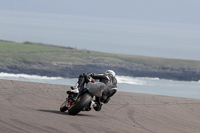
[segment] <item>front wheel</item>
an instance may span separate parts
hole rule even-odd
[[[68,113],[71,115],[76,115],[81,111],[87,106],[89,105],[92,99],[92,98],[91,94],[87,93],[86,93],[80,97],[76,102],[72,104],[72,106],[68,109]]]
[[[63,112],[64,112],[68,109],[66,103],[67,105],[67,101],[65,101],[60,107],[60,111]]]

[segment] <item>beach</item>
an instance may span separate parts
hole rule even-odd
[[[101,133],[144,133],[199,133],[200,129],[200,99],[184,98],[167,96],[146,94],[118,91],[112,98],[108,104],[103,105],[102,110],[98,112],[92,110],[88,112],[84,111],[75,116],[71,116],[66,112],[63,113],[59,111],[60,105],[64,102],[67,95],[65,92],[71,88],[69,86],[48,84],[9,80],[0,79],[0,131],[7,133],[33,133],[37,132],[48,133],[62,133],[66,132],[81,133],[94,133],[92,132]]]

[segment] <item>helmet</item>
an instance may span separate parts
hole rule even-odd
[[[107,70],[105,73],[105,75],[112,75],[110,76],[115,77],[115,72],[112,70]]]

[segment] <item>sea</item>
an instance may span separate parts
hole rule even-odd
[[[190,98],[200,99],[200,81],[178,81],[162,79],[157,78],[141,77],[136,77],[122,76],[118,75],[116,76],[118,83],[118,91],[130,92],[141,93],[158,95],[173,96],[179,97]],[[1,72],[0,75],[0,79],[4,79],[22,81],[34,82],[43,83],[53,84],[62,85],[67,85],[74,86],[76,83],[78,79],[76,78],[70,78],[54,77],[40,76],[36,75],[18,74],[5,73]]]

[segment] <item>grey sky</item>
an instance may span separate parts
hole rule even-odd
[[[89,0],[42,0],[38,1],[28,0],[1,0],[0,9],[0,39],[18,41],[22,42],[27,41],[41,42],[46,43],[76,47],[82,49],[86,49],[107,52],[111,52],[127,54],[152,56],[172,58],[193,59],[200,60],[200,36],[200,1],[198,0],[146,0],[126,0],[122,1],[116,0],[103,0],[99,1]]]

